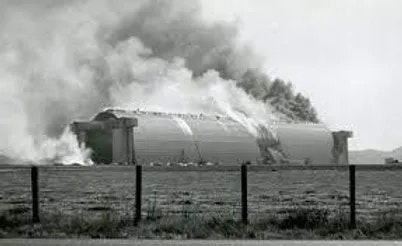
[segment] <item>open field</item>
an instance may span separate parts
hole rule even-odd
[[[120,214],[129,216],[133,215],[135,188],[135,167],[112,167],[104,166],[91,168],[77,167],[46,167],[40,168],[39,176],[40,190],[40,202],[42,211],[62,211],[66,213],[109,211],[114,211]],[[205,213],[231,213],[236,214],[240,212],[240,174],[237,167],[219,171],[161,171],[157,168],[149,170],[145,169],[143,175],[143,213],[154,212],[169,213],[181,213],[187,211]],[[255,171],[251,169],[248,174],[249,210],[251,214],[265,214],[296,206],[318,206],[333,209],[341,209],[348,210],[348,172],[344,170],[297,170]],[[402,191],[400,187],[402,176],[401,170],[368,171],[370,170],[358,171],[356,173],[356,186],[358,216],[373,216],[380,212],[389,211],[399,213],[398,208],[402,208]],[[19,206],[30,206],[30,168],[0,168],[0,211]]]
[[[134,214],[135,168],[124,166],[100,166],[96,167],[43,167],[39,168],[40,200],[40,212],[45,216],[57,214],[90,218],[101,217],[106,213],[118,216],[120,220],[132,220]],[[239,166],[215,171],[205,169],[195,170],[166,170],[155,168],[144,168],[143,177],[143,217],[150,219],[157,219],[168,216],[190,217],[195,216],[205,219],[219,217],[240,220],[240,177]],[[344,169],[336,170],[287,170],[275,169],[270,171],[250,168],[248,175],[248,194],[250,221],[256,221],[264,217],[286,215],[293,209],[318,209],[347,215],[349,210],[348,172]],[[356,171],[356,202],[358,219],[374,220],[386,215],[402,221],[402,191],[400,187],[402,175],[402,170],[371,170],[367,169]],[[30,168],[13,168],[1,167],[0,172],[0,214],[7,211],[16,214],[29,214],[31,198],[30,187]]]

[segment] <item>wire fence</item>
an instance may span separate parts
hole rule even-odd
[[[141,172],[142,180],[140,187],[136,184],[137,171],[135,166],[56,167],[42,166],[38,167],[38,197],[39,217],[48,213],[68,215],[95,216],[107,212],[127,219],[142,216],[136,219],[154,219],[166,216],[202,216],[206,217],[223,216],[242,219],[246,210],[246,219],[252,220],[269,215],[279,215],[296,208],[318,208],[336,212],[351,213],[351,187],[356,193],[356,218],[373,219],[389,214],[402,219],[402,191],[399,186],[402,179],[402,166],[363,166],[356,167],[355,186],[350,183],[351,172],[349,166],[279,166],[275,167],[247,166],[247,184],[246,205],[242,199],[242,177],[239,166],[193,167],[144,167]],[[0,213],[31,213],[33,205],[31,167],[0,166]],[[140,188],[141,195],[136,197],[136,192]],[[136,208],[141,212],[136,214]]]
[[[357,217],[369,219],[373,219],[380,218],[385,215],[391,216],[402,221],[402,172],[400,171],[390,170],[374,171],[367,170],[363,172],[356,172],[356,207]]]
[[[185,172],[181,171],[177,172],[152,171],[150,172],[144,171],[143,184],[144,196],[144,204],[143,211],[146,211],[146,216],[152,217],[155,209],[159,215],[182,215],[189,216],[195,214],[204,216],[235,215],[240,213],[240,172],[232,171],[227,171],[209,172],[189,171]]]

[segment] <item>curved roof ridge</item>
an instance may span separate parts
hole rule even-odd
[[[106,114],[113,114],[109,116],[112,116],[116,118],[127,117],[134,117],[138,115],[149,115],[167,117],[175,117],[185,119],[197,119],[201,120],[205,119],[214,120],[219,120],[226,121],[237,122],[236,120],[229,116],[218,114],[209,114],[201,113],[197,114],[191,113],[177,113],[173,112],[151,111],[138,109],[134,110],[131,110],[119,108],[107,108],[95,115],[94,120],[102,118]],[[322,123],[305,122],[303,121],[281,120],[276,120],[271,123],[275,124],[279,124],[284,123],[288,124],[313,125],[326,125]]]
[[[149,115],[160,116],[175,117],[185,119],[214,119],[219,120],[219,119],[235,121],[232,118],[224,115],[214,114],[216,115],[201,113],[197,114],[191,113],[176,113],[172,112],[150,111],[137,109],[135,110],[128,110],[116,108],[108,108],[106,109],[105,109],[101,112],[96,115],[98,115],[104,113],[110,113],[114,115],[114,116],[118,118],[122,115],[126,116],[131,115],[134,117],[137,115]]]

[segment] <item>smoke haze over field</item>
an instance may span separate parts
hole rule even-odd
[[[0,7],[0,112],[3,116],[0,125],[0,154],[15,158],[25,159],[37,162],[50,161],[90,164],[88,151],[78,145],[72,133],[64,127],[75,119],[87,119],[105,107],[118,107],[177,112],[216,113],[229,115],[250,129],[259,123],[269,124],[278,119],[318,121],[308,99],[299,94],[294,96],[290,85],[280,80],[273,81],[259,70],[262,63],[261,58],[253,54],[252,49],[237,42],[237,27],[231,23],[206,23],[201,17],[201,6],[193,1],[141,1],[34,1],[1,1]]]
[[[204,14],[209,21],[223,20],[228,21],[235,20],[240,24],[239,37],[264,56],[265,71],[272,75],[294,82],[295,89],[310,98],[319,113],[320,119],[326,123],[331,130],[352,130],[354,134],[348,143],[351,150],[376,149],[389,152],[402,145],[402,132],[399,128],[402,124],[402,107],[400,107],[400,91],[402,91],[402,74],[399,70],[402,66],[402,8],[402,0],[369,0],[361,1],[339,0],[334,1],[310,0],[250,0],[232,0],[229,5],[225,1],[203,0]]]

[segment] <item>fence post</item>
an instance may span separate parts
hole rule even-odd
[[[350,227],[351,229],[355,229],[356,227],[356,216],[355,191],[356,186],[355,183],[355,165],[349,165],[349,178],[350,198]]]
[[[38,167],[34,166],[32,166],[31,169],[31,182],[32,202],[32,220],[34,223],[38,223],[40,222],[39,213],[39,199],[38,195],[39,191],[38,182]]]
[[[245,226],[246,225],[248,224],[248,220],[247,195],[247,166],[246,164],[242,164],[241,167],[241,191],[242,209],[242,222]]]
[[[136,165],[136,185],[135,204],[135,212],[134,225],[138,225],[141,219],[141,203],[142,193],[141,195],[142,189],[142,166],[140,165]]]

